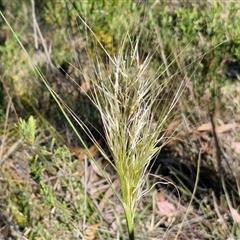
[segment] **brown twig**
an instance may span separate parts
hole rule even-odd
[[[212,131],[215,145],[216,151],[216,156],[217,160],[218,170],[220,176],[221,182],[223,189],[229,208],[232,208],[232,206],[229,195],[227,191],[225,182],[223,174],[222,164],[221,159],[221,150],[218,139],[216,132],[215,124],[213,118],[213,114],[209,112],[210,119],[212,127]]]

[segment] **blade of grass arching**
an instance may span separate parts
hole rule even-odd
[[[83,129],[87,134],[93,141],[93,142],[97,143],[97,142],[91,135],[90,132],[84,124],[84,123],[78,120],[77,121],[77,116],[71,111],[70,110],[64,102],[54,91],[48,83],[41,72],[41,70],[35,65],[31,62],[31,58],[26,50],[15,32],[10,25],[7,20],[4,16],[2,12],[0,12],[0,14],[12,32],[15,38],[26,55],[31,65],[43,82],[47,89],[49,91],[53,98],[56,102],[64,116],[67,120],[70,126],[73,130],[80,141],[88,153],[88,154],[92,159],[104,178],[112,189],[115,195],[120,202],[123,203],[122,199],[120,195],[112,185],[112,183],[105,172],[93,157],[91,157],[91,153],[87,147],[85,143],[77,131],[67,114],[64,108],[64,106],[71,115],[83,128]],[[98,144],[97,144],[97,148],[98,146],[100,151],[104,155],[111,165],[111,161]]]
[[[201,151],[199,151],[198,161],[197,170],[196,178],[195,180],[194,187],[193,191],[191,195],[191,198],[186,211],[183,218],[177,233],[175,237],[175,239],[178,239],[178,237],[183,227],[183,225],[186,219],[193,201],[196,197],[195,197],[197,190],[199,179],[200,172],[201,160]]]
[[[84,141],[74,126],[72,122],[68,116],[64,108],[64,106],[67,110],[71,110],[70,109],[52,88],[44,77],[40,69],[35,65],[33,63],[30,56],[24,47],[16,33],[11,26],[8,21],[5,17],[1,10],[0,15],[3,19],[11,31],[14,37],[26,55],[29,61],[29,63],[43,82],[47,89],[50,93],[53,98],[66,119],[76,135],[86,150],[89,155],[92,159],[101,173],[112,189],[115,194],[116,197],[122,202],[121,196],[119,194],[113,187],[111,182],[107,175],[91,154],[91,153],[86,145]],[[85,125],[84,125],[82,121],[80,125],[81,126],[85,127],[83,129],[94,142],[98,142],[88,133],[90,132]],[[76,115],[74,115],[72,111],[69,111],[73,118],[76,120]],[[98,146],[100,150],[102,154],[104,152],[103,151],[98,144]],[[110,164],[112,162],[107,158],[109,160]],[[106,153],[105,156],[107,156]]]

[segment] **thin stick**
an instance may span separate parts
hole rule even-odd
[[[36,26],[37,22],[36,22],[35,7],[35,1],[33,0],[31,0],[32,10],[33,27],[34,37],[35,50],[38,50],[38,46],[37,33]]]
[[[230,200],[229,194],[228,194],[225,182],[223,175],[221,160],[221,151],[218,140],[215,128],[215,124],[213,120],[213,114],[209,112],[211,124],[212,126],[212,131],[215,144],[216,150],[216,155],[218,167],[218,169],[220,176],[221,182],[228,205],[231,211],[232,207],[232,204]]]

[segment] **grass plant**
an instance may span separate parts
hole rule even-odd
[[[113,159],[113,166],[118,174],[120,181],[122,195],[120,199],[124,209],[128,227],[129,239],[134,239],[134,220],[138,203],[140,199],[146,192],[144,189],[148,175],[149,168],[154,158],[159,152],[162,146],[166,143],[164,139],[164,128],[173,108],[181,95],[184,85],[180,83],[173,95],[166,95],[166,89],[170,83],[171,79],[159,83],[161,72],[157,71],[153,73],[149,72],[149,67],[152,57],[151,53],[141,62],[138,47],[138,41],[133,43],[128,33],[117,56],[113,58],[106,52],[111,63],[111,72],[107,73],[102,64],[100,59],[97,59],[97,64],[95,68],[97,77],[92,80],[93,87],[93,91],[90,97],[99,111],[101,116],[105,132],[106,142],[111,152]],[[161,108],[161,114],[159,115],[159,108]]]

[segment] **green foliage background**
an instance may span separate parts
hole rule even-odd
[[[191,78],[196,96],[200,98],[206,89],[210,87],[213,95],[220,90],[221,86],[226,83],[222,63],[224,59],[229,59],[239,60],[239,30],[238,4],[233,2],[228,4],[217,2],[204,5],[199,12],[197,5],[178,2],[174,6],[163,1],[157,5],[154,1],[108,1],[55,1],[36,1],[36,13],[40,28],[47,43],[51,48],[51,59],[58,69],[70,63],[76,66],[80,60],[83,65],[87,64],[87,57],[84,52],[85,48],[93,59],[96,50],[94,38],[78,18],[79,14],[87,22],[102,44],[111,55],[116,55],[124,35],[128,30],[134,38],[140,37],[140,52],[143,57],[159,44],[158,34],[160,34],[164,49],[158,46],[159,58],[154,59],[157,67],[162,66],[163,71],[166,67],[161,58],[161,50],[165,53],[169,65],[179,54],[179,62],[175,61],[169,68],[170,73],[174,74],[178,68],[180,79],[185,75],[183,69],[187,68],[189,76],[194,72]],[[0,51],[2,57],[1,66],[1,72],[6,78],[5,82],[13,91],[13,95],[18,95],[16,100],[23,109],[22,101],[37,108],[47,108],[51,105],[49,96],[30,68],[21,50],[2,20],[2,37]],[[8,3],[2,0],[1,7],[6,13],[11,12],[8,19],[27,50],[49,79],[54,78],[50,81],[54,82],[56,77],[47,72],[44,58],[34,50],[31,11],[31,4],[26,1],[15,3]],[[99,47],[100,55],[105,58],[104,53]],[[69,101],[72,105],[76,100]],[[74,110],[79,106],[73,106]],[[167,76],[163,73],[163,78]]]

